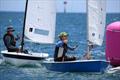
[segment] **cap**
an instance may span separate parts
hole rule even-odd
[[[68,33],[66,32],[62,32],[58,35],[59,37],[68,36]]]
[[[7,32],[12,31],[12,32],[15,31],[12,26],[10,26],[7,28]]]

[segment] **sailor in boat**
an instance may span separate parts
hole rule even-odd
[[[16,39],[15,36],[13,34],[14,30],[15,31],[12,26],[9,26],[7,29],[7,31],[4,36],[3,39],[5,45],[9,53],[10,52],[21,52],[20,48],[16,47],[16,41],[20,39],[20,37],[18,35]],[[26,49],[25,52],[27,53]]]
[[[54,56],[54,61],[71,61],[76,60],[76,57],[72,56],[74,57],[70,57],[66,55],[67,51],[70,50],[75,50],[78,46],[73,47],[73,48],[69,46],[68,46],[67,42],[68,44],[68,33],[64,32],[61,32],[59,35],[60,40],[56,43],[55,51]]]
[[[85,54],[84,56],[83,54],[83,59],[87,59],[88,60],[92,59],[91,50],[95,47],[90,41],[89,43],[88,47],[89,45],[88,49],[89,49]]]

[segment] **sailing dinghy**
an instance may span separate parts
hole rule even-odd
[[[90,45],[99,45],[101,46],[103,41],[105,26],[106,19],[104,18],[106,17],[105,8],[106,0],[86,0],[87,2],[87,16],[88,20],[87,18],[88,22],[87,20],[88,24],[87,23],[88,27],[87,25],[88,39],[88,46],[87,53],[90,53]],[[58,62],[54,62],[54,60],[52,59],[48,59],[42,63],[48,70],[56,71],[65,72],[104,72],[106,69],[108,65],[108,62],[105,60],[82,60],[68,61]]]
[[[24,19],[23,33],[21,45],[22,46],[21,49],[24,50],[24,39],[28,39],[26,40],[32,42],[37,43],[48,44],[48,43],[50,44],[54,42],[55,30],[55,22],[56,16],[55,9],[56,11],[55,6],[55,1],[53,0],[36,0],[38,1],[30,0],[26,0],[25,16]],[[28,51],[29,53],[29,54],[13,52],[9,52],[6,50],[2,51],[1,51],[3,58],[5,61],[17,66],[25,65],[28,64],[28,65],[31,64],[36,64],[34,63],[45,59],[48,57],[48,53],[37,53]]]

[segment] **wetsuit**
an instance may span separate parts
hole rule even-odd
[[[3,38],[4,43],[9,53],[10,52],[15,52],[19,50],[16,46],[16,40],[18,40],[18,39],[14,37],[14,36],[9,34],[5,34]]]
[[[76,58],[74,57],[70,57],[66,56],[66,54],[69,48],[69,50],[74,50],[76,48],[72,48],[70,47],[62,41],[61,40],[57,42],[56,45],[54,55],[54,61],[69,61],[76,60]]]

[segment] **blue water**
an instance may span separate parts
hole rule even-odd
[[[120,80],[120,73],[109,74],[107,73],[86,73],[68,73],[70,72],[65,73],[48,71],[43,67],[17,67],[7,64],[0,64],[0,80],[38,80],[76,80]],[[86,14],[84,13],[68,13],[66,14],[62,13],[58,13],[57,15],[56,30],[55,43],[58,39],[58,36],[57,36],[61,31],[65,31],[69,33],[69,44],[72,46],[79,44],[79,48],[75,51],[69,51],[68,53],[71,55],[81,56],[85,53],[86,49],[86,42],[87,44],[86,37],[86,33],[87,35],[86,28]],[[24,13],[10,12],[0,12],[0,51],[4,49],[5,49],[2,39],[4,33],[5,33],[7,25],[13,25],[16,31],[15,30],[15,34],[17,34],[21,35],[22,31],[23,23]],[[32,51],[39,52],[46,52],[50,54],[50,56],[53,56],[54,50],[54,46],[56,45],[39,44],[27,42],[25,42],[25,48]],[[105,44],[106,43],[104,42],[102,47],[96,47],[96,48],[92,50],[93,54],[93,58],[100,59],[105,59]],[[108,14],[107,15],[106,25],[112,22],[116,21],[120,21],[120,13]],[[16,44],[19,46],[20,43]],[[3,59],[0,59],[0,63],[1,61]],[[104,40],[105,41],[105,38]]]

